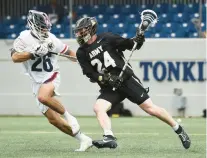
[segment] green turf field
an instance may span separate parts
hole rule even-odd
[[[113,129],[118,139],[118,148],[114,150],[108,149],[97,149],[94,147],[87,152],[79,153],[72,151],[80,146],[76,140],[60,132],[50,125],[44,117],[0,117],[0,158],[8,158],[12,157],[17,158],[60,158],[64,157],[71,158],[100,158],[104,157],[111,158],[109,157],[118,158],[191,158],[204,158],[206,153],[206,142],[205,119],[201,118],[194,118],[182,119],[182,123],[185,127],[186,131],[188,131],[192,140],[192,145],[189,150],[185,150],[182,146],[179,139],[169,127],[158,120],[150,117],[142,118],[112,118]],[[95,118],[91,117],[80,117],[78,119],[84,132],[89,135],[94,139],[102,138],[102,132]]]

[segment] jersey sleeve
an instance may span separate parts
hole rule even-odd
[[[83,51],[82,53],[82,50],[78,49],[76,54],[77,58],[78,61],[82,69],[83,74],[87,76],[89,78],[97,82],[98,82],[98,78],[100,75],[100,74],[94,71],[93,67],[89,64],[85,55]]]
[[[59,53],[63,54],[64,53],[69,49],[68,45],[64,44],[61,40],[54,36],[53,35],[53,40],[54,48],[52,48],[52,52]]]
[[[24,41],[20,36],[14,40],[13,47],[14,50],[19,53],[26,51],[26,49],[28,49],[26,42],[24,42]]]
[[[117,49],[121,51],[125,51],[127,48],[127,50],[131,50],[132,49],[134,45],[134,41],[133,40],[128,38],[124,38],[118,35],[110,33],[108,33],[107,36],[112,46],[113,46]]]

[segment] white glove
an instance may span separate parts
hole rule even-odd
[[[54,47],[55,47],[53,43],[53,40],[49,38],[48,38],[44,41],[43,45],[45,45],[48,49],[49,52],[53,52],[54,51]]]
[[[47,54],[48,53],[48,49],[46,45],[42,44],[37,44],[39,45],[35,45],[32,49],[31,53],[35,55],[36,56],[43,56]]]
[[[47,47],[49,52],[53,52],[54,50],[54,45],[51,41],[51,43],[48,43]]]

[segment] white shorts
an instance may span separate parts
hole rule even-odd
[[[40,110],[43,114],[50,108],[47,106],[46,106],[40,102],[39,103],[38,97],[38,93],[40,88],[42,84],[43,83],[39,83],[33,82],[32,86],[34,97],[35,95],[35,99]],[[55,76],[54,80],[51,81],[53,84],[55,88],[54,87],[54,92],[56,96],[60,96],[59,92],[58,94],[58,89],[60,85],[60,74],[58,73],[56,77]]]

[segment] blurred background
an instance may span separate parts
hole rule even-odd
[[[52,32],[60,38],[73,38],[74,36],[71,30],[78,18],[88,16],[94,16],[98,19],[99,25],[99,32],[108,31],[121,34],[125,37],[132,37],[137,26],[140,22],[140,12],[145,9],[153,9],[158,14],[159,22],[156,27],[147,32],[145,36],[149,38],[189,38],[206,37],[206,0],[132,0],[1,0],[0,3],[1,8],[0,13],[1,20],[0,23],[0,38],[7,38],[12,39],[16,37],[20,31],[24,30],[26,25],[26,17],[29,9],[33,9],[46,12],[50,17],[53,24]]]
[[[1,88],[0,93],[0,115],[40,115],[40,113],[35,105],[35,101],[31,93],[30,82],[28,78],[21,74],[21,65],[12,63],[10,57],[9,48],[11,48],[14,39],[18,36],[20,32],[26,29],[27,17],[28,10],[32,9],[46,12],[49,16],[53,24],[51,32],[70,46],[72,50],[77,50],[78,46],[74,38],[73,30],[75,22],[82,17],[95,16],[99,22],[98,33],[105,32],[113,32],[129,38],[133,37],[140,22],[140,13],[145,9],[152,9],[157,13],[159,19],[157,24],[145,33],[146,41],[142,49],[138,52],[133,54],[131,62],[135,72],[143,82],[146,87],[150,86],[150,95],[155,103],[165,108],[174,116],[188,117],[195,116],[204,116],[206,105],[206,5],[206,0],[107,0],[0,0],[0,46],[1,50],[0,57],[0,70],[1,74],[0,81]],[[89,83],[88,79],[81,74],[81,70],[78,64],[69,63],[65,58],[60,58],[60,63],[62,75],[62,86],[59,88],[62,95],[60,99],[64,102],[66,107],[74,114],[88,116],[94,115],[93,108],[93,104],[98,95],[98,85]],[[113,110],[109,112],[109,115],[117,114],[125,116],[145,116],[146,114],[135,105],[126,100],[118,106],[113,105]]]

